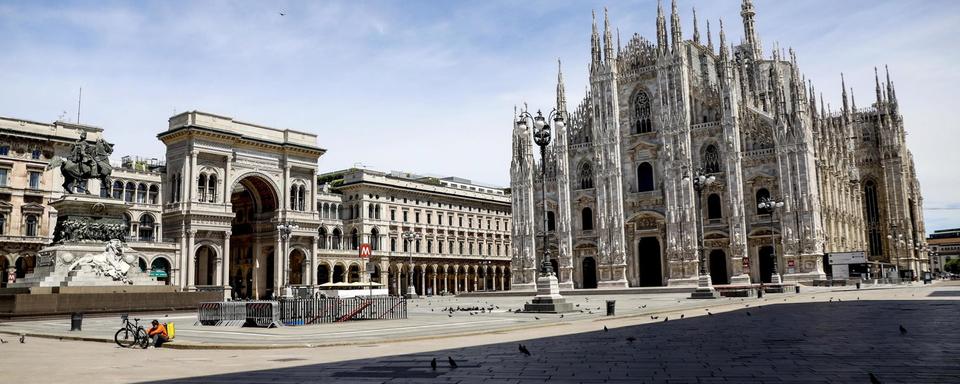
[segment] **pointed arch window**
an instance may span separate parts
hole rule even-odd
[[[633,133],[645,133],[652,132],[651,117],[650,119],[651,112],[649,96],[645,91],[639,90],[634,96],[632,106],[633,104]]]
[[[707,215],[708,219],[722,219],[722,210],[721,199],[718,194],[714,193],[709,196],[707,202],[707,206],[708,210]]]
[[[637,171],[638,191],[641,192],[650,191],[654,190],[654,181],[653,170],[652,165],[648,162],[643,162],[638,166]]]
[[[136,190],[136,186],[135,184],[131,182],[127,182],[125,187],[124,194],[124,201],[133,203]]]
[[[547,214],[547,230],[550,231],[555,231],[556,225],[555,220],[555,216],[553,211],[548,211]]]
[[[217,177],[215,174],[211,174],[208,179],[207,188],[206,201],[211,203],[216,202],[217,194]]]
[[[117,180],[113,182],[112,193],[112,197],[115,199],[119,200],[123,199],[124,191],[124,185],[122,181]]]
[[[201,173],[198,179],[197,189],[198,195],[198,202],[206,202],[207,186],[207,176],[205,173]]]
[[[152,204],[156,204],[158,203],[159,191],[159,186],[155,184],[152,184],[149,189],[149,203]]]
[[[357,229],[353,229],[351,233],[351,249],[355,250],[359,249],[359,234]]]
[[[592,165],[588,162],[586,162],[581,165],[579,175],[580,185],[580,189],[589,189],[594,188],[594,183]]]
[[[340,247],[342,243],[342,233],[339,228],[335,228],[333,231],[332,241],[331,244],[331,248],[336,250],[340,249]]]
[[[379,231],[376,227],[371,230],[370,237],[370,245],[372,250],[379,250],[380,248],[380,236]]]
[[[320,227],[318,235],[318,248],[321,249],[326,249],[327,247],[327,232],[325,228],[324,227]]]
[[[719,152],[716,146],[712,144],[705,147],[703,155],[704,163],[704,169],[706,173],[720,173],[720,159]]]
[[[592,210],[589,206],[582,209],[582,230],[586,231],[589,230],[593,230],[593,219]]]
[[[864,201],[866,216],[866,220],[868,235],[868,243],[870,255],[875,256],[883,255],[883,246],[881,229],[880,224],[880,212],[877,189],[876,183],[872,180],[867,180],[864,185]]]

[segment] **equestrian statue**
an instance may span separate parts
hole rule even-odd
[[[47,167],[48,170],[59,167],[64,179],[63,187],[65,192],[71,194],[75,193],[76,184],[91,179],[99,179],[102,188],[109,188],[110,184],[109,177],[113,171],[108,158],[113,153],[113,144],[108,143],[99,137],[93,145],[86,141],[86,132],[81,129],[79,139],[74,143],[68,158],[54,157]],[[83,191],[89,195],[89,190],[85,187]]]

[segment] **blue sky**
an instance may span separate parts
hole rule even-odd
[[[163,147],[155,138],[173,113],[196,109],[231,116],[243,121],[318,133],[320,145],[329,150],[319,164],[326,171],[360,164],[383,170],[401,169],[421,173],[456,175],[495,185],[508,185],[511,119],[514,105],[528,102],[532,109],[552,107],[557,57],[563,58],[569,100],[573,105],[583,92],[589,55],[590,11],[606,7],[624,42],[635,32],[655,41],[656,1],[393,1],[296,2],[236,1],[0,1],[0,115],[49,122],[61,116],[75,121],[78,88],[83,87],[81,122],[104,127],[120,153],[162,157]],[[834,106],[839,103],[841,70],[861,107],[873,101],[873,66],[889,65],[897,89],[928,208],[960,208],[960,177],[952,165],[959,163],[956,91],[960,86],[960,43],[960,2],[949,0],[902,1],[852,0],[755,0],[758,28],[767,53],[775,42],[796,48],[801,69]],[[738,42],[742,35],[739,0],[679,1],[685,39],[693,35],[691,8],[696,6],[702,38],[706,39],[705,21],[709,18],[716,44],[719,18],[724,20],[730,42]],[[960,210],[927,210],[927,230],[960,225]]]

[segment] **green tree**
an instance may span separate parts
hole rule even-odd
[[[948,272],[955,273],[960,273],[960,258],[952,258],[954,259],[947,260],[944,265],[944,269]]]

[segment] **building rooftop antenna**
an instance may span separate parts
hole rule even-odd
[[[78,100],[77,117],[77,123],[79,126],[80,122],[81,103],[82,101],[82,85],[79,90]]]

